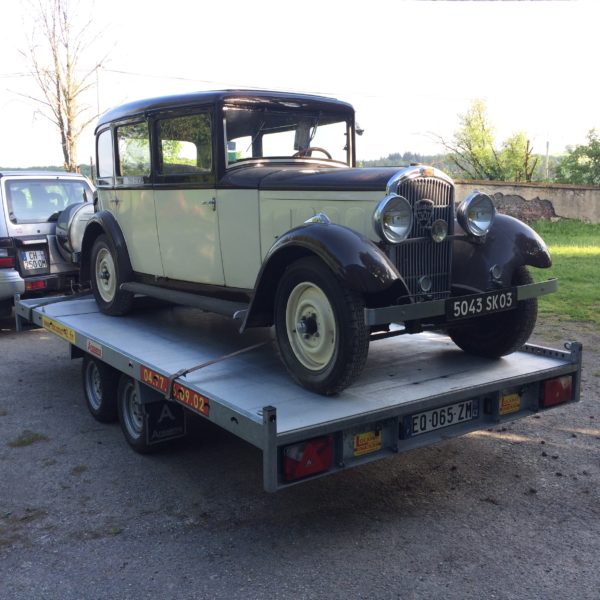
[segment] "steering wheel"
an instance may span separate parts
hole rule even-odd
[[[325,154],[327,158],[331,160],[332,158],[331,154],[325,149],[320,147],[312,147],[312,146],[300,150],[293,155],[293,157],[312,157],[312,152],[317,151]]]

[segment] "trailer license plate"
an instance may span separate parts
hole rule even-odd
[[[443,428],[475,419],[479,417],[479,400],[468,400],[443,407],[414,414],[404,418],[404,437],[410,437],[419,435]]]
[[[457,320],[480,316],[513,309],[516,307],[517,299],[516,287],[500,291],[496,291],[460,297],[446,300],[446,315],[448,320]]]
[[[34,270],[43,269],[47,268],[47,262],[44,250],[31,250],[29,251],[23,251],[21,254],[23,264],[23,268],[29,270]]]

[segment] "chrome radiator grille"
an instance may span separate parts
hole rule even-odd
[[[400,182],[396,192],[407,199],[413,208],[413,226],[409,239],[393,248],[391,257],[408,286],[411,294],[416,300],[434,299],[448,297],[451,283],[450,278],[452,254],[452,243],[449,239],[437,244],[432,240],[430,230],[432,223],[440,219],[448,222],[448,235],[453,234],[454,214],[454,188],[449,182],[429,177],[418,177]],[[420,286],[419,281],[423,276],[431,278],[431,290],[425,294]],[[427,202],[421,204],[431,207],[425,214],[419,210],[421,200],[430,200],[434,206]]]

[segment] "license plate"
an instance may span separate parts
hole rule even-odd
[[[456,320],[470,318],[503,311],[514,309],[517,303],[517,297],[516,288],[510,288],[500,291],[496,291],[448,299],[446,302],[446,315],[448,320]]]
[[[43,269],[47,268],[47,261],[45,253],[43,250],[31,250],[27,251],[22,251],[21,256],[24,269],[30,270],[34,270]]]
[[[479,418],[479,400],[468,400],[446,406],[418,413],[405,417],[403,421],[404,427],[404,438],[412,437]]]

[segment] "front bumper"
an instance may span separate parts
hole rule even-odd
[[[448,314],[448,302],[455,302],[461,300],[468,300],[474,296],[463,296],[402,305],[373,308],[364,308],[365,325],[370,326],[394,323],[403,323],[411,321],[430,319],[438,319]],[[555,292],[558,288],[558,279],[550,279],[543,282],[524,285],[515,287],[517,294],[516,302]],[[493,291],[493,293],[502,293],[502,289]],[[484,316],[476,314],[472,317]],[[515,302],[513,308],[517,307]],[[493,312],[484,314],[495,314]]]

